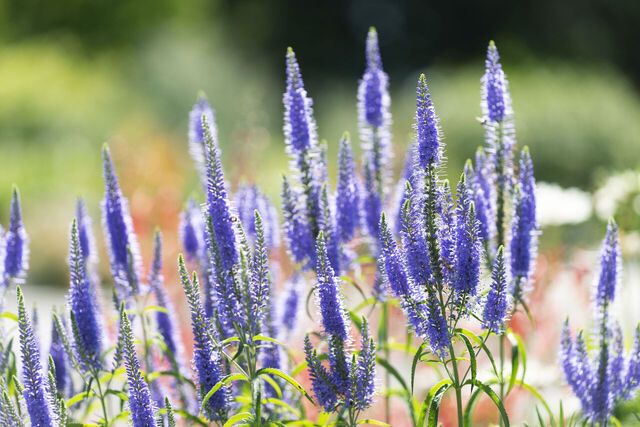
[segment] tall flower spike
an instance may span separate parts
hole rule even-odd
[[[338,236],[342,242],[349,242],[353,237],[358,226],[359,220],[359,212],[358,205],[359,203],[358,190],[355,178],[355,169],[352,150],[349,138],[349,134],[345,132],[340,141],[340,148],[338,156],[338,181],[336,191],[336,222],[338,229]]]
[[[206,316],[200,299],[199,286],[195,274],[193,284],[190,279],[182,256],[179,256],[179,274],[187,299],[191,315],[191,321],[194,340],[194,364],[198,377],[200,397],[202,398],[223,378],[222,365],[219,352],[217,351],[213,341],[214,333]],[[207,416],[211,421],[218,420],[227,420],[229,390],[227,386],[223,386],[214,393],[208,401],[205,410]]]
[[[422,227],[422,219],[420,209],[419,196],[412,194],[412,189],[408,181],[406,185],[405,196],[406,201],[403,207],[400,231],[406,256],[408,268],[414,282],[418,285],[426,288],[428,283],[431,279],[432,273],[427,243],[424,237],[424,231]]]
[[[595,289],[595,300],[597,305],[601,307],[606,305],[614,300],[616,290],[620,281],[621,259],[618,236],[618,227],[614,220],[611,218],[608,223],[606,235],[604,239],[600,254],[600,270],[597,283]]]
[[[335,408],[338,402],[338,397],[330,375],[320,361],[315,350],[313,348],[308,336],[305,336],[304,348],[306,360],[314,394],[319,404],[323,407],[326,412],[332,412]]]
[[[214,111],[211,107],[207,98],[204,94],[200,94],[197,100],[189,114],[189,129],[188,133],[189,139],[189,151],[196,164],[198,170],[204,185],[206,189],[205,149],[205,135],[202,122],[204,116],[208,124],[213,139],[217,141],[217,129],[215,121],[215,115]]]
[[[380,237],[381,259],[391,290],[395,296],[402,298],[411,294],[411,285],[408,276],[405,261],[400,250],[399,250],[387,223],[385,214],[383,213],[380,220]]]
[[[10,222],[9,227],[5,235],[4,270],[4,280],[2,280],[7,286],[7,279],[16,279],[20,280],[24,279],[28,267],[29,251],[28,246],[29,240],[23,222],[22,218],[19,193],[18,188],[14,186],[13,188],[10,211]]]
[[[466,181],[467,178],[464,172],[458,185],[456,215],[455,262],[455,270],[454,288],[459,296],[475,296],[479,282],[481,257],[481,248],[479,236],[478,225],[475,215],[475,210]]]
[[[480,233],[486,247],[489,247],[490,242],[495,234],[495,221],[493,187],[489,160],[482,147],[479,147],[475,156],[475,170],[471,180],[471,187],[473,191],[473,198],[476,209],[477,218],[480,224]]]
[[[103,215],[102,219],[105,237],[108,244],[110,258],[111,272],[117,286],[121,293],[120,297],[124,298],[133,292],[138,292],[139,282],[138,275],[140,268],[139,248],[133,228],[127,200],[123,197],[114,168],[109,149],[105,143],[102,150],[103,162],[103,173],[105,184],[105,195],[101,205]]]
[[[329,197],[328,183],[326,182],[322,185],[321,198],[321,214],[318,221],[319,229],[323,234],[325,239],[328,257],[335,274],[339,276],[341,271],[340,260],[340,242],[339,237],[337,234],[337,228],[336,220]]]
[[[284,221],[283,225],[291,253],[296,262],[301,263],[308,259],[315,260],[315,251],[313,238],[311,233],[310,226],[303,217],[299,209],[297,202],[298,195],[294,188],[292,188],[287,177],[283,175],[282,206]]]
[[[18,311],[18,324],[22,365],[22,377],[24,389],[24,398],[30,418],[31,425],[35,427],[49,427],[55,424],[55,420],[54,413],[51,406],[52,398],[48,392],[45,379],[43,375],[40,357],[39,345],[32,326],[25,308],[24,299],[21,289],[17,287]]]
[[[318,300],[324,328],[325,332],[339,337],[343,340],[346,340],[348,335],[347,328],[347,322],[341,292],[341,285],[339,277],[336,276],[333,269],[330,264],[323,234],[321,232],[318,237],[316,246],[317,256],[317,265],[316,270],[318,283],[317,288]]]
[[[625,392],[623,396],[624,399],[630,399],[637,388],[640,387],[640,325],[638,325],[635,330],[634,340],[629,359],[624,382],[626,386]]]
[[[416,122],[415,126],[418,149],[418,162],[421,169],[426,169],[438,164],[440,160],[442,150],[440,133],[437,116],[431,100],[430,92],[427,86],[425,74],[421,74],[416,91],[417,99]]]
[[[83,198],[77,198],[75,213],[78,225],[78,232],[80,244],[86,265],[97,262],[97,251],[95,243],[95,237],[92,229],[93,223],[91,217],[89,216],[88,209]]]
[[[211,217],[216,243],[219,253],[223,269],[228,272],[238,261],[238,252],[236,238],[233,227],[232,218],[230,212],[229,201],[226,190],[218,146],[214,140],[208,124],[203,117],[202,125],[204,132],[206,147],[207,191],[207,203],[208,213]]]
[[[81,357],[81,361],[85,369],[96,370],[102,367],[101,361],[102,349],[102,334],[103,326],[100,319],[100,313],[96,292],[88,278],[80,241],[77,222],[75,218],[71,224],[69,265],[70,269],[70,288],[68,298],[69,307],[77,323],[77,336],[79,342],[74,343]]]
[[[531,158],[526,146],[522,152],[520,161],[518,183],[515,195],[514,210],[511,229],[510,253],[511,259],[511,273],[515,280],[514,296],[521,299],[523,292],[526,288],[535,265],[535,259],[537,255],[537,229],[535,183]]]
[[[300,295],[305,284],[301,275],[296,271],[285,286],[285,290],[283,294],[283,304],[281,321],[287,332],[290,333],[296,328],[300,309]]]
[[[379,49],[377,31],[372,27],[368,33],[366,45],[366,68],[358,88],[358,108],[362,146],[368,161],[371,165],[376,185],[376,190],[381,198],[385,197],[388,165],[391,156],[391,145],[389,128],[391,120],[389,111],[390,103],[390,98],[388,90],[389,80],[387,74],[383,71]]]
[[[359,356],[357,369],[358,379],[355,392],[355,405],[358,410],[363,410],[367,408],[371,405],[375,391],[375,380],[376,372],[375,368],[376,348],[375,342],[369,333],[369,326],[366,318],[363,318],[362,331],[361,350]]]
[[[71,378],[71,374],[68,369],[69,367],[69,360],[61,338],[54,322],[52,322],[51,342],[50,345],[49,354],[53,361],[55,366],[55,374],[56,386],[59,392],[64,396],[69,391],[71,384],[70,380]]]
[[[166,346],[170,353],[169,359],[177,370],[184,370],[183,363],[184,351],[181,338],[179,335],[179,327],[175,319],[175,309],[163,286],[162,265],[162,236],[159,230],[156,230],[154,237],[153,259],[148,281],[150,286],[156,297],[158,306],[163,308],[167,311],[159,310],[156,313],[156,319],[158,330]]]
[[[269,305],[269,301],[271,290],[271,282],[269,270],[269,255],[266,246],[262,218],[256,209],[254,216],[256,235],[256,241],[250,265],[251,273],[249,294],[250,306],[250,310],[249,323],[251,332],[254,336],[260,334],[262,329],[266,313],[266,309]]]
[[[134,427],[151,427],[156,425],[154,417],[153,404],[149,387],[142,375],[140,365],[133,342],[133,334],[128,316],[124,309],[124,305],[120,307],[121,333],[121,339],[123,340],[124,354],[124,362],[126,369],[128,386],[129,404],[131,415],[131,420]]]
[[[509,302],[508,297],[508,290],[505,267],[504,252],[502,245],[498,250],[493,266],[491,287],[485,303],[482,327],[496,334],[500,334],[503,330]]]
[[[483,113],[491,122],[503,122],[511,116],[511,104],[507,81],[501,65],[499,61],[500,57],[495,43],[491,41],[488,46],[486,59],[485,63],[486,67],[485,73],[482,79],[482,86],[483,101],[482,103]]]
[[[288,47],[286,57],[286,67],[287,81],[286,90],[283,97],[283,102],[285,107],[284,126],[285,141],[292,152],[298,154],[305,152],[317,144],[316,125],[313,117],[312,106],[312,100],[307,95],[302,79],[299,66],[293,49]]]
[[[370,236],[374,238],[379,235],[379,221],[382,208],[382,201],[379,194],[376,190],[375,173],[373,166],[369,161],[365,160],[362,166],[364,177],[364,193],[362,197],[362,203],[363,217],[366,228]]]
[[[204,244],[202,236],[202,231],[203,227],[202,223],[200,210],[195,200],[189,197],[186,204],[185,209],[180,216],[179,235],[188,260],[191,262],[198,260],[202,253]]]
[[[452,193],[448,180],[445,179],[438,188],[436,194],[436,208],[437,214],[436,223],[437,225],[436,230],[440,255],[440,263],[444,278],[445,283],[453,284],[455,273],[454,269],[456,252],[455,251],[456,225],[455,207],[453,202]]]

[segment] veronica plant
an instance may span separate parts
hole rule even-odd
[[[620,401],[631,399],[640,385],[640,323],[636,328],[633,347],[630,353],[625,354],[621,327],[611,315],[610,310],[618,290],[621,277],[621,257],[619,244],[618,227],[612,218],[608,224],[600,255],[600,267],[593,293],[593,306],[596,325],[594,329],[595,340],[598,348],[591,352],[587,346],[587,339],[581,330],[576,338],[571,336],[568,318],[564,324],[562,336],[560,360],[566,380],[580,401],[584,419],[592,425],[608,425],[615,407]]]

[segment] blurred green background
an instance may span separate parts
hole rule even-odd
[[[257,181],[277,203],[281,174],[288,167],[283,145],[281,96],[284,88],[284,51],[289,44],[296,50],[308,90],[314,101],[320,137],[328,140],[330,157],[335,160],[338,137],[346,130],[357,136],[356,89],[364,67],[364,40],[370,24],[378,28],[384,65],[390,76],[396,169],[402,164],[404,148],[412,136],[415,83],[420,72],[427,74],[446,139],[451,177],[457,176],[464,162],[484,140],[477,120],[484,52],[489,39],[496,39],[511,86],[519,144],[530,146],[539,180],[592,192],[604,185],[608,178],[622,170],[637,170],[640,157],[640,60],[636,50],[640,34],[640,4],[637,0],[441,2],[364,0],[330,1],[306,5],[292,1],[228,0],[214,1],[158,0],[153,2],[61,0],[54,2],[0,0],[0,221],[7,224],[11,183],[17,183],[22,191],[26,227],[32,238],[31,281],[66,286],[66,238],[76,195],[86,196],[95,221],[99,221],[99,202],[102,196],[100,145],[109,141],[144,251],[148,254],[151,230],[158,224],[169,235],[167,253],[174,257],[178,250],[175,234],[178,214],[187,195],[198,193],[198,181],[187,151],[187,115],[200,89],[206,92],[216,111],[225,170],[230,182]],[[562,243],[591,244],[602,234],[601,218],[588,214],[589,220],[570,226],[560,224],[546,228],[542,244],[549,247]],[[637,232],[640,190],[633,188],[615,203],[614,212],[621,208],[623,228]]]

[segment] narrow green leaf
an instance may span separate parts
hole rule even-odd
[[[246,412],[242,412],[237,414],[236,414],[229,418],[227,421],[223,426],[224,427],[231,427],[240,422],[245,420],[252,419],[253,417],[252,413]]]
[[[489,359],[493,369],[496,377],[499,377],[498,371],[496,366],[495,361],[491,352],[486,345],[483,339],[482,339],[474,333],[466,329],[462,328],[458,328],[454,332],[463,334],[475,342],[482,348]]]
[[[143,313],[152,312],[162,312],[167,314],[171,314],[170,313],[165,307],[154,305],[152,306],[148,306],[143,309]]]
[[[411,372],[411,380],[410,378],[411,385],[411,394],[413,395],[414,391],[415,377],[415,373],[418,361],[419,361],[424,349],[424,347],[428,344],[425,342],[423,342],[418,349],[415,354],[413,358]]]
[[[429,427],[433,426],[437,426],[438,411],[441,400],[444,394],[452,385],[452,381],[449,379],[444,379],[434,385],[426,396],[420,409],[419,417],[417,426],[423,426],[428,412],[429,416]]]
[[[256,372],[256,376],[266,375],[269,374],[277,376],[285,380],[305,396],[311,403],[316,404],[312,398],[306,390],[294,379],[282,371],[278,369],[274,368],[262,368]]]
[[[511,371],[509,381],[509,385],[506,394],[507,395],[511,392],[516,380],[519,368],[519,347],[516,339],[512,332],[507,332],[506,336],[509,341],[511,345]]]
[[[477,376],[477,362],[474,348],[470,340],[466,335],[460,333],[456,335],[458,335],[464,343],[466,347],[469,354],[470,363],[471,379],[474,384]]]
[[[478,380],[477,379],[474,383],[475,386],[480,388],[494,403],[498,409],[500,413],[505,427],[510,427],[508,416],[502,402],[496,393],[486,384]],[[469,379],[465,384],[471,385],[471,381]]]
[[[538,391],[532,386],[520,380],[516,380],[516,384],[527,390],[527,391],[538,399],[542,404],[549,417],[550,422],[551,426],[555,427],[557,425],[554,417],[553,412],[550,407],[546,401]]]
[[[206,405],[208,401],[220,388],[229,383],[233,381],[249,381],[245,375],[241,374],[230,374],[225,377],[220,381],[214,385],[204,397],[201,404],[201,412],[204,412]]]
[[[356,424],[365,424],[381,426],[386,427],[392,427],[391,424],[388,424],[384,422],[372,419],[361,419],[363,420],[359,420]]]

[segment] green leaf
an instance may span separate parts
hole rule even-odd
[[[204,397],[201,404],[201,412],[204,412],[207,403],[210,398],[222,387],[226,384],[230,383],[230,382],[239,380],[242,381],[249,381],[245,375],[241,374],[230,374],[225,377],[220,381],[214,385]]]
[[[444,379],[434,385],[426,396],[421,408],[417,425],[422,427],[428,412],[429,416],[428,421],[428,427],[437,426],[438,412],[440,403],[444,394],[452,385],[452,381],[449,379]]]
[[[482,348],[489,359],[493,369],[496,377],[499,377],[498,371],[496,366],[495,361],[491,352],[486,345],[485,341],[478,336],[474,333],[466,329],[462,328],[457,328],[454,333],[459,333],[463,334],[475,342]]]
[[[414,389],[415,377],[415,373],[417,365],[423,352],[424,348],[427,344],[426,342],[423,342],[418,349],[415,354],[413,358],[411,372],[411,380],[410,378],[411,386],[411,393],[413,396]]]
[[[359,420],[356,424],[365,424],[381,426],[386,427],[392,427],[391,425],[381,421],[370,419],[361,419],[363,420]]]
[[[469,354],[470,364],[471,378],[472,382],[475,382],[477,375],[477,362],[474,348],[471,342],[467,336],[461,333],[457,334],[464,343],[466,347]]]
[[[305,369],[307,368],[307,363],[306,361],[302,361],[301,363],[294,368],[291,372],[291,376],[294,377],[296,376]]]
[[[92,391],[88,390],[90,391],[83,391],[75,395],[66,401],[66,405],[68,409],[70,407],[74,404],[82,401],[90,397],[96,396],[95,395]]]
[[[271,377],[267,375],[263,377],[263,381],[264,380],[272,386],[276,393],[278,397],[278,398],[282,398],[282,391],[278,383]]]
[[[309,401],[315,405],[314,401],[307,391],[294,379],[284,372],[278,369],[274,368],[262,368],[256,372],[256,376],[266,375],[269,374],[277,376],[285,380],[305,396]]]
[[[240,422],[245,420],[252,419],[253,417],[252,413],[246,412],[242,412],[237,414],[236,414],[229,418],[227,421],[223,426],[224,427],[231,427]]]
[[[507,332],[506,336],[511,344],[511,370],[508,389],[507,388],[506,396],[510,393],[514,385],[516,380],[519,367],[519,359],[520,349],[516,340],[512,332]]]
[[[412,394],[407,385],[405,381],[396,369],[386,360],[380,357],[376,357],[376,363],[386,369],[388,373],[392,375],[401,385],[403,389],[405,396],[405,401],[406,401],[410,411],[411,419],[414,420],[415,418],[415,412],[413,403],[412,398]]]
[[[502,421],[505,427],[510,427],[508,416],[502,402],[496,393],[486,384],[478,380],[472,383],[469,379],[464,385],[474,385],[482,390],[494,403],[498,409],[501,415]]]
[[[167,314],[171,314],[165,307],[157,306],[158,305],[154,305],[152,306],[148,306],[144,308],[143,313],[152,312],[162,312]]]
[[[259,334],[259,335],[254,336],[253,339],[255,341],[265,341],[269,342],[274,343],[281,346],[286,348],[286,345],[283,343],[273,338],[262,335]]]
[[[5,313],[0,314],[0,318],[6,318],[15,321],[17,324],[18,322],[18,316],[12,313],[8,312],[3,312]]]
[[[341,280],[350,284],[357,290],[364,300],[368,299],[367,298],[363,290],[362,289],[354,280],[347,276],[340,276]]]

